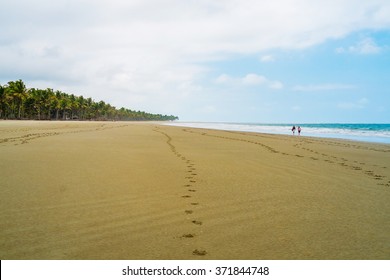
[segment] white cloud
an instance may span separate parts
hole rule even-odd
[[[263,84],[267,82],[267,79],[263,76],[251,73],[249,74],[248,74],[244,77],[241,80],[242,84],[250,86],[255,85],[259,85]]]
[[[284,88],[284,86],[282,82],[278,81],[269,81],[269,87],[273,89],[280,89]]]
[[[368,54],[376,54],[381,52],[382,48],[376,44],[376,42],[371,38],[366,38],[361,40],[356,44],[348,47],[349,48],[340,47],[336,49],[337,54],[338,53],[350,53],[367,55]]]
[[[23,79],[27,82],[46,81],[55,88],[68,89],[75,93],[116,102],[121,105],[132,107],[137,99],[137,105],[156,111],[164,100],[176,102],[182,94],[184,85],[188,85],[185,90],[187,95],[197,90],[197,83],[208,74],[207,62],[225,59],[237,54],[242,55],[266,53],[275,48],[284,49],[302,49],[364,29],[382,29],[390,27],[390,2],[386,0],[363,1],[359,0],[330,0],[321,2],[309,0],[280,0],[268,1],[246,0],[213,1],[151,0],[147,1],[137,0],[82,0],[6,0],[1,3],[0,16],[0,78],[5,79]],[[275,89],[283,88],[283,84],[258,75],[238,78],[241,85],[253,86],[260,85]],[[367,41],[356,47],[356,51],[371,53],[379,50],[373,42]],[[217,82],[222,84],[236,78],[220,76]],[[260,60],[267,63],[275,58],[270,55],[264,55]]]
[[[263,62],[268,63],[266,62],[271,62],[275,61],[275,60],[274,56],[270,55],[265,55],[260,57],[260,61]]]
[[[343,90],[351,90],[356,89],[356,86],[355,85],[345,84],[335,84],[329,83],[331,84],[326,84],[306,85],[298,85],[293,87],[292,89],[293,91],[306,92],[328,91]]]
[[[215,83],[220,84],[227,84],[232,82],[233,81],[232,77],[228,76],[230,75],[224,74],[222,74],[215,79]]]
[[[358,43],[357,46],[352,46],[350,51],[362,54],[375,54],[380,52],[381,51],[381,47],[380,47],[375,43],[373,39],[369,38],[366,38]]]
[[[248,87],[259,86],[263,86],[267,87],[271,89],[282,89],[283,87],[283,83],[279,81],[275,80],[271,80],[267,78],[264,76],[253,73],[250,73],[242,77],[233,77],[226,74],[222,74],[215,79],[215,83],[221,85],[225,85],[239,87],[245,86]]]

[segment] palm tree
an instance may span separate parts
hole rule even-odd
[[[8,82],[8,91],[13,97],[14,107],[18,107],[18,119],[21,119],[22,111],[23,107],[23,103],[26,98],[28,94],[28,91],[24,83],[20,78],[19,80],[14,82],[12,81]]]
[[[2,118],[6,119],[7,117],[7,109],[9,106],[9,102],[8,104],[9,98],[7,94],[6,87],[1,85],[0,86],[0,118]]]
[[[46,113],[47,111],[47,115],[46,119],[51,119],[51,110],[53,105],[54,107],[54,101],[56,97],[55,96],[53,89],[47,88],[44,92],[44,106]]]
[[[71,111],[71,115],[70,119],[74,119],[74,114],[76,110],[77,112],[78,106],[78,104],[76,96],[73,94],[69,95],[68,97],[70,108],[69,108]]]
[[[76,98],[77,100],[78,105],[79,109],[79,112],[78,110],[77,114],[79,118],[80,119],[84,119],[85,113],[85,109],[87,108],[86,99],[85,100],[83,96],[82,96],[80,96]]]
[[[85,114],[86,118],[90,120],[94,117],[93,112],[93,108],[94,100],[93,102],[92,98],[87,98],[85,104],[86,110]]]
[[[55,93],[55,99],[53,99],[53,107],[55,108],[56,112],[56,120],[60,119],[59,118],[59,112],[61,108],[61,101],[60,103],[62,96],[62,92],[58,90]]]
[[[98,118],[98,119],[102,120],[106,120],[106,111],[107,113],[106,108],[107,110],[106,105],[104,101],[99,101],[101,102],[96,103],[96,107]]]
[[[68,95],[64,93],[61,96],[60,102],[60,106],[63,111],[63,119],[64,121],[67,117],[67,110],[71,109],[71,103]]]
[[[28,111],[28,117],[31,118],[35,118],[36,114],[36,118],[40,120],[41,116],[42,106],[42,90],[33,88],[32,87],[29,91],[29,95],[25,103],[26,108]]]

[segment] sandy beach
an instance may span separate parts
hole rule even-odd
[[[375,144],[316,138],[235,132],[166,126],[154,123],[109,122],[72,122],[0,121],[0,259],[238,259],[390,259],[390,145]]]

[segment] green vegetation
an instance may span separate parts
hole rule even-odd
[[[48,88],[43,90],[34,88],[28,89],[22,80],[8,82],[5,86],[0,84],[0,119],[24,119],[47,120],[95,120],[142,121],[147,121],[152,120],[156,121],[171,120],[177,120],[179,117],[158,114],[154,114],[122,108],[118,109],[103,101],[96,102],[92,99],[81,96],[77,96]]]

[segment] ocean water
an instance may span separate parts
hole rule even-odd
[[[349,140],[380,143],[390,144],[390,124],[341,124],[337,123],[311,124],[273,124],[251,123],[237,123],[191,122],[171,122],[166,124],[168,125],[181,126],[186,127],[203,128],[223,130],[234,131],[253,132],[275,134],[292,135],[291,129],[293,125],[302,127],[301,135],[304,136],[318,137],[344,139]],[[294,135],[298,135],[296,131]]]

